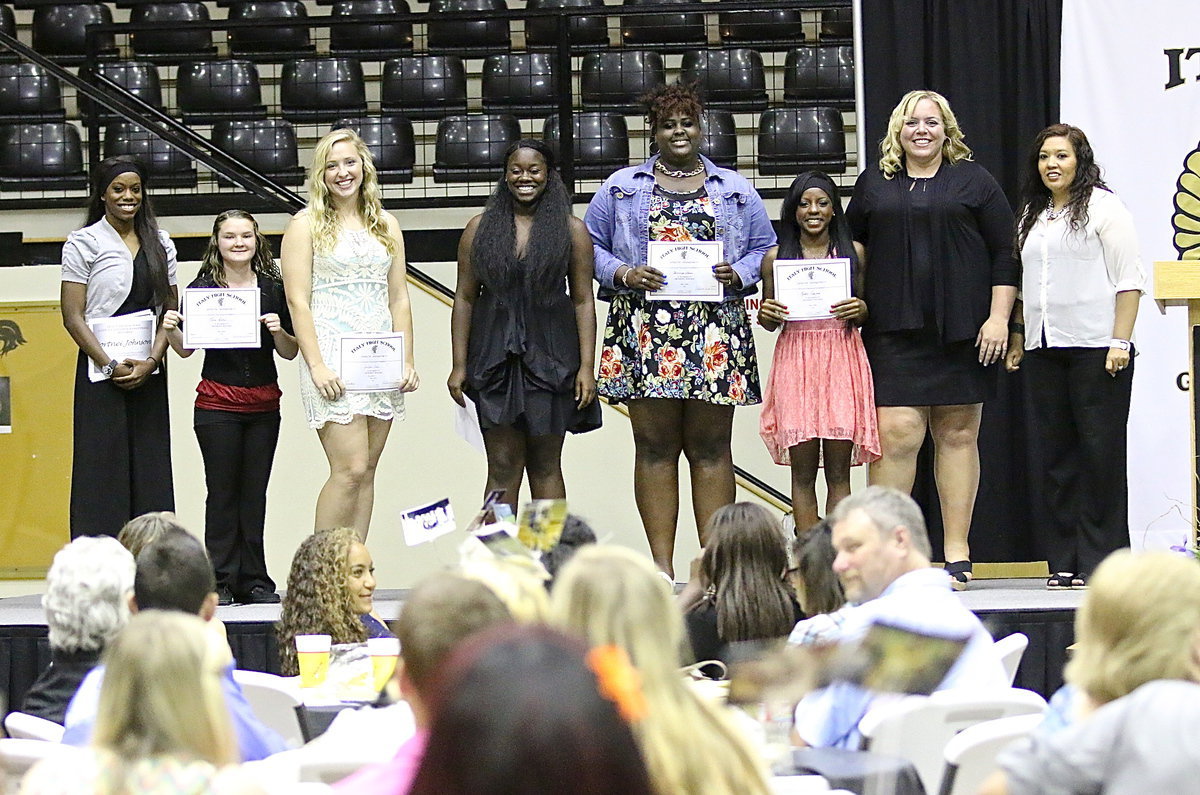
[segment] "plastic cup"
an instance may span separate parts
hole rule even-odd
[[[326,634],[295,635],[295,642],[300,673],[300,686],[306,688],[315,687],[324,683],[328,673],[331,644],[331,636]]]
[[[393,637],[369,638],[367,642],[368,652],[372,660],[373,681],[374,689],[378,692],[382,690],[394,673],[400,649],[399,639]]]

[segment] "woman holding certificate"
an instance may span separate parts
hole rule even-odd
[[[907,93],[893,111],[881,147],[879,165],[860,174],[847,215],[855,239],[866,248],[865,297],[871,312],[863,334],[874,380],[882,458],[870,466],[870,482],[910,491],[915,481],[917,457],[928,429],[934,439],[934,470],[943,518],[946,568],[956,589],[965,589],[972,574],[968,538],[979,479],[978,435],[983,403],[994,391],[997,371],[989,366],[1003,359],[1008,343],[1007,322],[1016,294],[1018,267],[1012,255],[1012,212],[993,176],[971,160],[971,151],[945,98],[928,90]]]
[[[298,351],[278,269],[269,245],[251,214],[235,209],[218,214],[198,274],[183,294],[190,321],[199,322],[203,303],[239,304],[233,299],[250,295],[246,305],[255,309],[239,321],[253,330],[256,346],[231,348],[211,347],[206,352],[194,410],[194,428],[205,464],[206,490],[205,544],[215,572],[220,603],[272,603],[280,601],[267,571],[263,543],[267,488],[280,427],[279,391],[274,353],[293,360]],[[194,351],[185,344],[181,313],[169,310],[162,321],[173,349],[184,358]],[[219,337],[212,344],[225,344]]]
[[[599,369],[598,392],[615,402],[628,401],[635,446],[634,495],[654,559],[661,571],[673,576],[673,555],[678,513],[678,462],[681,452],[689,462],[694,517],[702,540],[711,513],[734,500],[735,486],[731,447],[733,407],[760,402],[754,341],[743,301],[758,282],[763,255],[775,242],[775,232],[754,186],[735,172],[719,167],[700,154],[702,104],[692,89],[676,84],[658,87],[647,95],[648,119],[658,153],[641,165],[616,171],[596,193],[584,218],[595,249],[595,273],[602,299],[611,300]]]
[[[869,314],[862,297],[862,248],[852,240],[834,182],[822,172],[810,171],[795,178],[782,204],[778,247],[763,257],[763,301],[758,314],[759,324],[769,331],[785,326],[776,345],[760,419],[760,433],[775,463],[791,466],[793,514],[798,531],[814,526],[819,518],[815,486],[818,468],[823,464],[826,484],[826,516],[850,491],[850,466],[878,460],[880,451],[873,383],[859,329]],[[822,288],[791,289],[793,281]],[[825,287],[819,275],[825,273],[833,286]],[[805,312],[806,304],[817,304]]]
[[[115,535],[126,521],[149,511],[174,510],[166,375],[162,365],[168,338],[158,319],[164,311],[177,308],[175,245],[157,223],[144,191],[144,170],[134,159],[126,156],[103,159],[93,171],[94,181],[85,227],[69,234],[62,253],[61,310],[65,327],[79,348],[74,390],[74,429],[70,519],[72,535]]]
[[[315,527],[352,526],[365,540],[373,508],[374,474],[394,417],[404,418],[404,392],[416,390],[420,380],[414,367],[411,317],[402,234],[396,218],[382,209],[377,174],[368,148],[352,130],[338,128],[317,143],[309,176],[309,205],[289,222],[282,243],[282,272],[286,296],[302,358],[301,397],[310,426],[316,429],[330,465],[330,475],[317,498]]]

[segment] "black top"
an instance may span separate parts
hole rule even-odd
[[[20,711],[60,724],[64,723],[67,706],[84,678],[99,662],[100,651],[68,653],[52,650],[50,667],[46,668],[27,692]]]
[[[720,637],[718,630],[718,616],[715,604],[710,600],[706,600],[685,614],[685,623],[694,657],[693,662],[697,662],[716,659],[726,663],[730,661],[725,640]],[[798,603],[793,600],[793,624],[806,618]],[[761,640],[774,640],[774,638],[765,638]],[[779,637],[786,637],[786,632]]]
[[[864,297],[871,311],[864,333],[936,328],[943,344],[974,339],[989,314],[992,286],[1019,284],[1019,264],[1013,255],[1013,214],[995,178],[975,162],[962,161],[953,166],[945,161],[933,177],[913,179],[902,171],[887,180],[876,167],[860,175],[846,214],[855,239],[867,248]]]
[[[133,259],[132,264],[133,268],[130,291],[122,305],[115,311],[113,316],[119,316],[131,314],[149,309],[153,310],[155,306],[153,284],[150,276],[148,260],[143,247]]]
[[[202,377],[211,381],[231,386],[244,387],[255,387],[268,385],[277,382],[277,372],[274,357],[274,338],[265,325],[261,325],[261,347],[241,349],[206,349]],[[260,310],[261,314],[274,313],[279,315],[282,327],[289,334],[293,333],[292,324],[285,297],[282,282],[260,275],[257,280],[260,292]],[[198,276],[188,287],[213,288],[218,286],[209,278]]]

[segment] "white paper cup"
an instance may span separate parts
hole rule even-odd
[[[328,673],[331,644],[331,636],[326,634],[295,635],[295,643],[297,651],[297,658],[300,675],[300,685],[305,688],[319,686],[324,682]]]

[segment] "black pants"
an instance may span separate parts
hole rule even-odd
[[[207,491],[205,522],[205,542],[216,576],[218,587],[227,588],[238,596],[247,595],[256,585],[275,591],[275,585],[267,573],[263,540],[267,488],[278,438],[280,423],[280,412],[241,413],[196,408],[194,415],[194,428],[204,460]]]
[[[1108,348],[1063,348],[1027,350],[1022,367],[1027,381],[1040,470],[1034,474],[1041,480],[1047,529],[1046,552],[1051,572],[1091,573],[1110,552],[1129,545],[1127,478],[1127,425],[1134,365],[1131,357],[1129,366],[1112,377],[1104,368]]]

